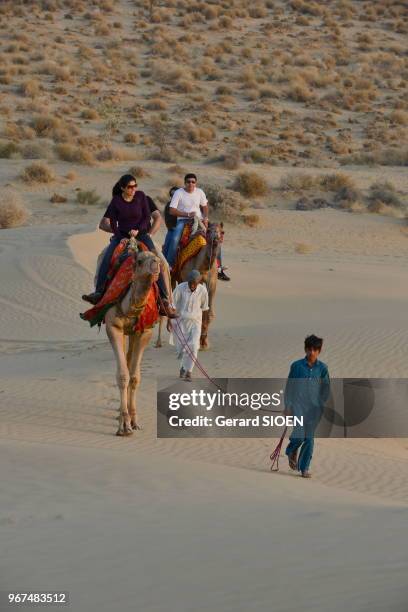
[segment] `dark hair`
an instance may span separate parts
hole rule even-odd
[[[306,337],[305,340],[304,344],[305,350],[308,349],[312,348],[316,349],[320,351],[322,348],[323,343],[323,339],[313,334]]]
[[[179,187],[175,186],[174,186],[170,188],[169,193],[169,197],[170,195],[171,199],[175,191],[179,189]]]
[[[193,173],[187,173],[184,178],[184,182],[185,182],[189,179],[195,179],[197,182],[197,176]]]
[[[114,186],[112,190],[112,196],[122,195],[122,190],[128,185],[130,181],[134,180],[137,185],[137,181],[136,179],[133,175],[129,174],[126,174],[122,176],[119,180]]]

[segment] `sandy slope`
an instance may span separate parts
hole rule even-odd
[[[408,448],[405,440],[365,441],[317,441],[313,481],[304,482],[283,468],[277,476],[269,474],[267,459],[273,444],[266,440],[157,440],[155,436],[155,389],[157,376],[178,371],[171,347],[149,348],[145,356],[139,403],[144,430],[127,441],[114,437],[117,402],[113,358],[103,331],[90,330],[77,316],[84,305],[78,297],[91,286],[93,265],[99,247],[107,238],[84,225],[83,234],[67,239],[79,226],[59,225],[2,231],[0,267],[1,411],[0,433],[4,500],[0,514],[0,529],[6,545],[2,573],[6,585],[71,589],[74,610],[112,610],[116,600],[119,610],[226,610],[293,610],[295,598],[303,597],[303,610],[388,610],[402,612],[405,601],[406,547],[401,534],[406,522]],[[289,362],[299,356],[306,332],[322,333],[326,340],[324,358],[333,376],[407,376],[406,348],[408,336],[407,239],[393,223],[383,227],[382,219],[324,211],[304,217],[280,210],[279,217],[265,215],[265,228],[254,231],[230,229],[225,250],[234,282],[219,286],[216,320],[211,330],[212,350],[199,357],[211,375],[246,376],[285,376]],[[314,224],[317,248],[311,255],[296,255],[294,246],[305,222]],[[387,244],[380,239],[383,231],[389,232]],[[343,235],[343,252],[337,248]]]

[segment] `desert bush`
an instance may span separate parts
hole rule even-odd
[[[392,183],[388,182],[376,182],[370,186],[369,193],[369,198],[370,204],[381,203],[391,206],[399,208],[403,208],[403,203],[395,188]]]
[[[101,204],[101,197],[97,194],[95,190],[78,190],[76,195],[76,199],[79,204],[86,206],[95,206]]]
[[[133,166],[128,170],[129,174],[130,174],[136,178],[142,178],[149,177],[151,176],[149,172],[142,167],[140,166]]]
[[[19,154],[20,150],[18,144],[17,146],[14,142],[4,141],[0,141],[0,158],[3,159],[9,159]]]
[[[233,188],[240,193],[246,197],[257,197],[266,195],[268,189],[267,184],[264,178],[259,175],[255,172],[243,172],[238,174],[234,182]]]
[[[43,159],[48,157],[48,148],[44,144],[40,143],[31,142],[21,146],[21,154],[24,159]]]
[[[55,180],[55,176],[52,170],[45,164],[40,162],[35,163],[31,164],[24,169],[20,175],[20,178],[25,182],[31,184],[47,184],[52,182]]]
[[[138,144],[140,139],[139,134],[133,133],[126,133],[124,136],[124,142],[127,144]]]
[[[22,83],[19,87],[19,93],[24,96],[27,97],[34,98],[40,93],[41,89],[39,82],[35,80],[31,79]]]
[[[38,137],[47,137],[51,136],[54,130],[61,127],[61,121],[55,117],[50,116],[46,115],[38,115],[34,116],[30,124],[33,129]]]
[[[94,157],[91,151],[88,150],[83,147],[66,144],[60,144],[55,147],[55,151],[59,159],[66,162],[82,164],[87,165],[92,165],[94,162]]]
[[[99,116],[98,112],[94,109],[84,109],[81,113],[81,118],[88,120],[95,120],[99,118]]]
[[[297,254],[309,254],[313,252],[315,248],[311,245],[306,243],[297,243],[294,245],[294,249]]]
[[[241,212],[246,206],[246,204],[239,194],[231,190],[212,183],[208,184],[199,184],[206,194],[211,212],[213,212],[215,217],[217,217],[221,220],[225,219],[238,221]]]
[[[51,197],[50,200],[51,203],[63,203],[67,202],[67,198],[55,192],[54,193]]]
[[[222,163],[223,167],[229,170],[235,170],[241,165],[242,159],[241,152],[237,149],[231,149],[222,155],[217,159]]]
[[[279,184],[279,189],[283,191],[292,192],[299,192],[311,190],[316,189],[317,181],[316,177],[310,175],[300,174],[289,174],[282,177]]]
[[[340,173],[336,173],[328,175],[324,175],[319,178],[319,183],[322,189],[329,191],[338,191],[346,187],[349,188],[355,188],[354,182],[352,178],[344,174]]]
[[[152,98],[146,105],[147,110],[160,111],[165,110],[169,107],[168,106],[167,102],[161,98]]]
[[[348,164],[365,165],[377,165],[375,164],[386,166],[408,166],[408,148],[401,148],[399,149],[384,149],[373,152],[360,152],[350,156],[341,159],[341,163],[344,165]]]
[[[260,216],[257,214],[246,214],[241,216],[240,220],[246,225],[250,227],[256,227],[260,222]]]
[[[31,213],[28,210],[23,204],[20,195],[8,189],[4,189],[0,195],[0,228],[5,229],[19,226],[25,223]]]

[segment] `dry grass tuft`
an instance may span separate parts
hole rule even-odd
[[[0,228],[4,229],[16,227],[23,225],[29,217],[30,213],[27,208],[23,204],[21,198],[16,192],[6,189],[2,191],[0,198]]]
[[[60,144],[55,147],[55,151],[59,159],[67,162],[88,165],[92,165],[94,162],[94,157],[92,152],[88,150],[83,147],[66,144]]]
[[[279,184],[279,189],[286,192],[293,192],[297,193],[299,192],[308,191],[316,188],[317,182],[316,178],[310,175],[300,174],[291,174],[293,173],[283,176]]]
[[[53,172],[46,164],[39,162],[28,165],[20,175],[21,180],[29,184],[47,184],[52,182],[55,180],[55,176]]]
[[[314,248],[312,245],[304,243],[296,243],[294,247],[295,252],[298,254],[309,254],[313,252],[314,252]]]
[[[136,178],[142,178],[149,177],[151,176],[149,172],[142,167],[140,166],[133,166],[128,170],[129,174],[130,174]]]
[[[247,214],[241,216],[241,221],[246,225],[250,227],[255,227],[259,225],[260,223],[260,216],[257,214]]]
[[[205,184],[200,184],[200,186],[204,191],[207,197],[212,216],[217,217],[221,220],[238,221],[240,216],[240,212],[246,207],[246,204],[239,194],[229,189],[224,188],[216,184]]]
[[[268,187],[266,182],[264,178],[259,175],[255,172],[241,172],[236,178],[233,187],[236,191],[240,192],[243,196],[248,197],[260,197],[266,195],[268,191]]]
[[[95,206],[100,205],[102,200],[95,190],[80,190],[80,188],[77,192],[76,199],[78,203],[84,206]]]

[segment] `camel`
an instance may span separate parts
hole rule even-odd
[[[132,283],[124,298],[117,304],[112,306],[106,313],[105,318],[106,332],[115,355],[117,366],[117,383],[120,395],[120,405],[119,426],[116,436],[129,436],[135,431],[142,428],[138,425],[136,403],[136,392],[141,380],[141,365],[144,351],[149,344],[153,331],[151,327],[140,333],[134,333],[133,329],[146,303],[153,281],[157,280],[160,268],[160,258],[152,252],[144,251],[135,254],[134,273]],[[126,336],[129,336],[128,348],[126,352]]]
[[[217,263],[216,259],[221,236],[221,226],[217,223],[210,223],[208,227],[207,236],[207,245],[202,247],[195,257],[186,262],[177,277],[171,276],[172,286],[174,288],[177,282],[182,282],[186,281],[188,275],[191,270],[195,269],[199,270],[202,275],[202,282],[206,284],[209,297],[209,310],[203,312],[201,336],[200,339],[200,350],[209,350],[208,331],[210,323],[215,317],[214,303],[218,276]],[[158,334],[155,346],[160,348],[162,345],[161,334],[164,317],[160,317]]]

